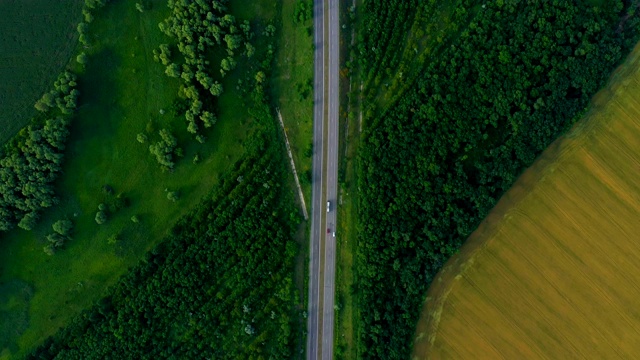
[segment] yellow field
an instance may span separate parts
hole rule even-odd
[[[490,215],[473,234],[458,254],[450,260],[431,286],[417,331],[413,359],[613,359],[640,359],[640,52],[637,48],[611,79],[609,85],[594,98],[591,110],[567,136],[555,142],[502,199]]]

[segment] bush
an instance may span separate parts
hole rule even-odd
[[[88,62],[88,58],[85,52],[81,52],[77,57],[76,59],[79,64],[84,65]]]
[[[143,133],[139,133],[136,138],[138,142],[142,144],[146,143],[148,139],[147,135]]]
[[[107,216],[105,212],[103,211],[98,211],[96,214],[95,219],[96,223],[100,225],[105,223],[107,220]]]
[[[179,193],[175,191],[171,191],[167,193],[167,199],[171,200],[173,202],[177,202],[175,201],[179,200]]]

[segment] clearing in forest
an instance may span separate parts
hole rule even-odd
[[[443,269],[430,288],[418,326],[413,359],[455,359],[586,358],[636,358],[640,347],[640,311],[637,306],[640,295],[640,243],[636,240],[640,230],[640,183],[637,179],[640,168],[640,103],[636,95],[640,89],[640,51],[636,49],[614,75],[608,86],[594,97],[591,109],[567,136],[555,142],[501,199],[497,206]]]

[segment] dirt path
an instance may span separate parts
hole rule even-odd
[[[285,137],[286,147],[290,161],[291,166],[294,176],[303,213],[305,220],[308,220],[308,213],[306,207],[306,205],[301,187],[293,158],[288,139],[281,114],[278,108],[277,113],[280,125]]]

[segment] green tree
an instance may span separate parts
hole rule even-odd
[[[23,229],[28,231],[32,230],[35,226],[39,217],[37,212],[29,212],[22,218],[18,224],[19,227]]]
[[[216,122],[217,120],[216,116],[212,113],[208,111],[203,111],[200,117],[203,123],[205,128],[209,128],[213,126]]]
[[[54,245],[50,243],[43,247],[43,250],[47,255],[52,256],[54,255],[56,250]]]
[[[211,85],[210,90],[210,91],[213,96],[219,96],[222,94],[223,90],[223,88],[221,84],[217,82]]]
[[[177,78],[180,77],[181,74],[180,69],[178,65],[174,63],[172,63],[166,67],[165,74],[171,77]]]
[[[225,41],[229,50],[234,50],[239,48],[242,44],[242,38],[240,35],[236,35],[226,34],[224,37],[224,41]]]
[[[77,57],[76,59],[79,64],[84,65],[87,63],[88,59],[88,58],[85,52],[81,52]]]
[[[176,191],[169,191],[167,194],[167,199],[173,202],[175,202],[179,200],[179,193]]]
[[[95,219],[96,223],[100,225],[105,223],[107,220],[107,216],[105,212],[103,211],[98,211],[96,214]]]
[[[147,135],[143,133],[138,133],[136,137],[137,141],[142,144],[146,143],[146,142],[148,139]]]
[[[63,246],[64,246],[65,241],[69,238],[66,236],[64,236],[58,233],[52,233],[46,236],[47,241],[53,245],[54,247],[59,248]]]
[[[55,232],[63,236],[69,236],[71,231],[73,228],[73,224],[70,220],[66,219],[62,219],[64,220],[59,220],[56,222],[52,224],[52,227]]]
[[[234,59],[231,57],[226,57],[228,58],[224,58],[221,62],[221,68],[226,71],[230,71],[234,69],[236,67],[236,63]]]

